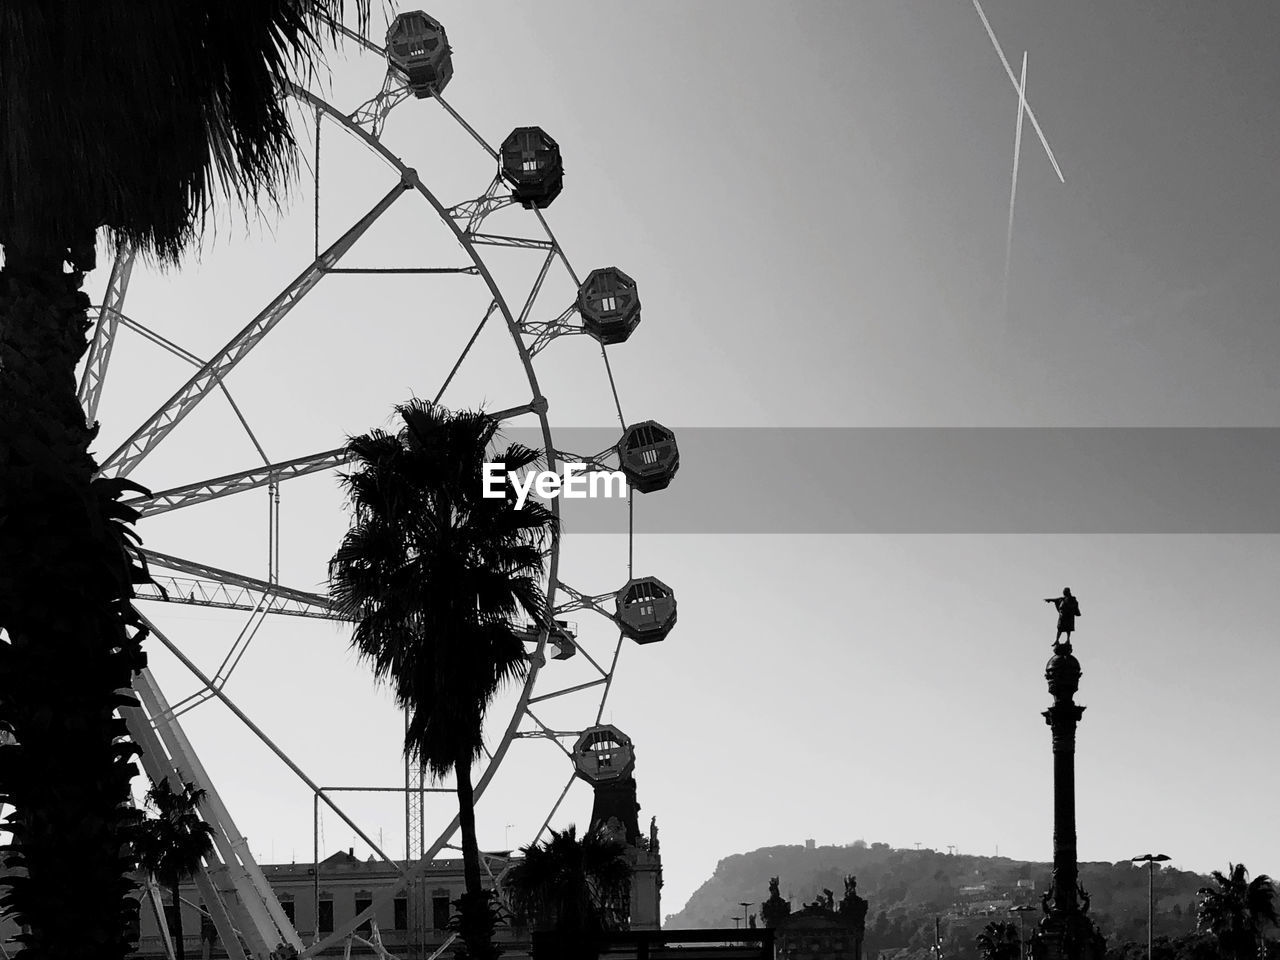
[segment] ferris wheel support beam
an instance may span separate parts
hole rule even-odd
[[[248,849],[247,841],[239,832],[181,728],[175,720],[149,670],[145,668],[135,676],[133,687],[142,707],[122,711],[131,735],[141,748],[144,767],[154,784],[173,773],[182,782],[190,782],[205,791],[201,815],[214,829],[215,858],[203,872],[209,888],[201,894],[217,893],[213,898],[226,915],[226,930],[218,929],[225,947],[237,943],[236,932],[243,936],[255,957],[265,957],[282,941],[301,949],[301,943]],[[214,881],[219,876],[225,881],[221,884]],[[213,913],[216,926],[220,917]]]
[[[103,470],[112,470],[115,476],[126,477],[147,455],[302,299],[401,195],[414,187],[417,174],[405,167],[401,179],[373,208],[317,258],[282,292],[211,359],[115,451],[104,461]]]
[[[262,593],[256,588],[249,586],[230,587],[226,583],[196,578],[155,575],[155,585],[143,585],[136,590],[139,599],[248,612],[253,613],[264,606]],[[344,619],[314,600],[304,601],[281,597],[273,592],[266,597],[264,613],[332,621]]]
[[[103,385],[136,253],[134,249],[129,248],[119,251],[112,268],[103,302],[100,308],[92,342],[89,347],[86,364],[78,390],[78,399],[85,412],[86,421],[91,424],[96,420]]]
[[[351,458],[345,446],[283,462],[268,464],[205,481],[178,486],[146,496],[137,497],[124,501],[144,517],[154,515],[262,487],[281,481],[320,472],[347,463]]]
[[[155,515],[263,487],[286,480],[325,471],[348,463],[351,458],[345,446],[326,451],[276,463],[270,463],[208,480],[177,486],[145,496],[132,497],[124,502],[145,517]],[[548,407],[544,397],[522,405],[497,411],[489,415],[500,422],[531,413],[544,413]]]
[[[328,797],[324,795],[320,786],[313,780],[242,711],[223,690],[214,688],[212,679],[205,674],[165,635],[143,614],[142,619],[154,636],[207,688],[266,746],[314,793],[319,793],[322,799],[356,835],[382,860],[397,870],[402,869],[398,863],[385,853],[377,843],[369,837],[365,831]],[[192,750],[192,762],[198,764]]]
[[[257,598],[268,597],[277,608],[268,611],[298,615],[322,616],[331,620],[345,619],[336,614],[330,600],[322,595],[299,590],[192,561],[148,550],[143,550],[148,565],[190,576],[192,583],[233,588],[243,591],[243,597],[227,592],[204,599],[204,594],[199,598],[169,598],[169,602],[187,602],[197,605],[222,606],[233,609],[240,609],[236,601],[255,597],[255,608]]]

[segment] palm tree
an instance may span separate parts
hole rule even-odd
[[[510,868],[504,881],[514,912],[538,927],[553,930],[559,935],[562,949],[569,960],[594,960],[599,956],[602,935],[608,930],[621,925],[623,910],[627,905],[633,869],[622,843],[605,839],[599,831],[590,831],[579,839],[573,824],[562,832],[550,831],[550,838],[541,844],[535,843],[522,849],[523,858]]]
[[[1265,873],[1250,880],[1244,864],[1230,864],[1226,874],[1215,870],[1210,875],[1216,886],[1201,888],[1196,930],[1213,934],[1225,956],[1240,960],[1248,960],[1256,950],[1265,929],[1279,922],[1275,902],[1276,890],[1271,880]]]
[[[282,79],[306,75],[316,62],[319,34],[342,15],[342,0],[198,0],[186,3],[7,3],[0,5],[0,296],[0,556],[0,666],[0,727],[15,735],[17,744],[0,748],[0,799],[16,807],[7,822],[15,839],[0,855],[12,874],[4,905],[30,932],[23,947],[53,960],[91,955],[113,959],[126,955],[131,866],[124,855],[134,822],[128,802],[132,747],[112,713],[127,702],[117,695],[142,663],[142,626],[131,613],[132,586],[145,574],[126,532],[136,514],[117,503],[128,484],[93,479],[98,467],[90,451],[98,426],[87,423],[76,399],[75,369],[86,348],[88,298],[81,290],[84,272],[96,266],[96,231],[104,226],[110,247],[129,245],[171,266],[201,229],[215,194],[245,202],[278,201],[295,164],[295,145],[280,92]],[[357,0],[361,29],[368,20],[368,0]]]
[[[379,430],[350,439],[347,448],[356,467],[343,481],[354,513],[351,526],[330,564],[330,591],[337,608],[356,623],[352,643],[380,681],[389,681],[406,718],[405,757],[421,764],[437,780],[453,772],[458,800],[466,892],[462,900],[462,938],[472,960],[486,960],[492,952],[490,894],[482,889],[471,768],[483,750],[483,721],[489,703],[505,683],[525,676],[528,663],[517,620],[527,617],[540,624],[549,621],[542,581],[548,549],[559,533],[554,515],[533,500],[517,509],[514,488],[508,480],[504,498],[484,498],[483,465],[497,433],[498,422],[480,412],[454,412],[416,399],[395,408],[402,425],[395,435]],[[537,463],[536,452],[515,444],[493,462],[503,463],[503,477]]]
[[[185,956],[180,895],[180,884],[194,874],[213,850],[213,828],[199,816],[198,807],[205,797],[205,790],[196,788],[191,782],[183,783],[179,792],[174,792],[166,778],[154,785],[147,795],[147,800],[156,809],[157,817],[143,821],[135,846],[140,866],[161,884],[170,889],[172,906],[171,931],[175,948],[175,960],[184,960]]]
[[[976,937],[976,945],[983,960],[1019,960],[1022,950],[1022,945],[1018,929],[1014,924],[1007,922],[993,922],[987,924],[983,932]]]

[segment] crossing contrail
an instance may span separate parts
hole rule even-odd
[[[1010,81],[1015,88],[1019,88],[1019,81],[1012,69],[978,0],[971,0],[996,51]],[[1047,154],[1049,160],[1061,182],[1065,183],[1065,178],[1041,128],[1030,106],[1024,103],[1023,108]]]
[[[1002,315],[1007,315],[1008,296],[1012,250],[1014,217],[1023,123],[1026,105],[1027,51],[1024,51],[1019,89],[1019,108],[1016,126],[1013,165],[1007,229],[1002,310]]]

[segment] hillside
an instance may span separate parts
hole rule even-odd
[[[861,841],[850,845],[808,848],[800,845],[771,847],[725,858],[679,913],[666,916],[664,928],[728,927],[742,914],[741,902],[761,903],[768,895],[768,879],[779,876],[781,892],[797,910],[827,888],[841,895],[844,875],[856,875],[859,894],[868,900],[866,957],[881,949],[926,947],[933,942],[935,917],[939,919],[950,957],[972,956],[972,938],[990,920],[1018,920],[1008,909],[1017,904],[1033,905],[1036,911],[1024,913],[1028,928],[1039,918],[1040,898],[1050,883],[1051,865],[1004,858],[954,854],[927,849],[894,849],[883,843],[867,844]],[[1081,880],[1091,898],[1091,915],[1112,943],[1146,938],[1148,883],[1146,868],[1125,862],[1080,864]],[[1194,929],[1196,892],[1210,882],[1204,875],[1167,868],[1155,872],[1156,930],[1158,935],[1182,935]]]

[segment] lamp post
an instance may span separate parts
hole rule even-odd
[[[1024,914],[1035,909],[1033,906],[1024,904],[1010,908],[1012,912],[1017,913],[1019,921],[1019,934],[1020,958],[1025,958],[1026,952],[1024,929]]]
[[[1148,866],[1149,880],[1149,904],[1148,927],[1148,960],[1152,960],[1153,947],[1154,887],[1154,863],[1168,861],[1169,857],[1163,854],[1152,855],[1148,853],[1143,855],[1131,858],[1131,862],[1146,862]]]
[[[748,928],[748,913],[747,911],[752,902],[739,902],[739,905],[743,908],[742,927],[744,929]]]

